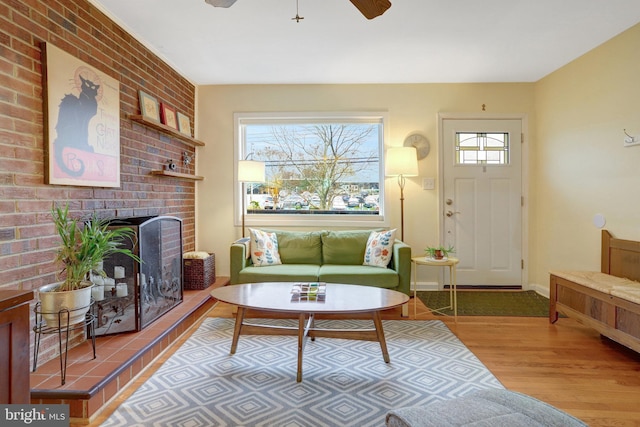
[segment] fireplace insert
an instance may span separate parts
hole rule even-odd
[[[134,241],[124,241],[123,246],[132,250],[141,259],[140,263],[128,257],[116,254],[103,261],[103,267],[106,277],[93,276],[93,298],[95,302],[92,308],[97,317],[96,335],[106,335],[124,332],[141,330],[183,301],[182,247],[182,219],[170,216],[118,218],[111,221],[108,227],[131,227],[134,231]]]

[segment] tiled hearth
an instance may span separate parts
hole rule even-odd
[[[90,340],[74,348],[69,350],[65,385],[61,385],[60,362],[58,357],[38,367],[30,376],[32,404],[46,404],[65,403],[69,404],[70,416],[75,422],[88,422],[93,416],[161,353],[165,350],[184,332],[213,307],[215,301],[210,298],[210,290],[228,283],[228,278],[220,276],[212,286],[204,290],[184,290],[184,301],[143,330],[135,333],[126,333],[96,338],[96,348],[97,358],[93,360]]]

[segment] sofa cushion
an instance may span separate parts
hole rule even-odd
[[[368,239],[365,250],[364,265],[380,267],[386,268],[390,261],[392,254],[392,250],[395,239],[396,229],[385,231],[372,231]]]
[[[282,264],[279,252],[277,236],[275,233],[267,232],[254,229],[250,229],[251,240],[250,245],[252,263],[256,266],[262,266]]]
[[[490,389],[480,391],[461,397],[420,406],[402,408],[390,411],[386,417],[386,426],[391,427],[405,427],[478,426],[505,427],[542,427],[546,426],[583,427],[588,426],[578,419],[544,402],[523,394],[506,390]]]
[[[279,282],[306,281],[318,281],[319,265],[291,264],[283,264],[281,265],[274,265],[263,267],[246,267],[239,272],[239,283]]]
[[[349,231],[325,231],[322,235],[322,248],[323,264],[346,265],[362,265],[363,263],[366,246],[372,230],[351,230]]]
[[[396,270],[377,267],[360,265],[339,265],[325,264],[320,267],[319,272],[318,280],[324,282],[332,283],[355,284],[365,285],[384,288],[397,288],[399,280]]]
[[[307,232],[295,231],[266,230],[276,232],[280,256],[283,264],[313,264],[320,265],[322,262],[322,250],[321,231],[315,231]]]

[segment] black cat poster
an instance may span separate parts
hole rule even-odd
[[[49,184],[107,187],[120,187],[120,126],[119,101],[120,90],[118,81],[93,67],[49,43],[43,43],[43,74],[45,90],[45,146],[47,150],[47,171],[45,175]]]

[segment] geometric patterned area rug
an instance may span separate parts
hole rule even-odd
[[[549,299],[532,290],[526,291],[463,291],[457,290],[457,300],[458,316],[503,316],[526,317],[549,317]],[[417,296],[427,307],[436,308],[449,306],[449,290],[443,291],[427,291],[417,292]],[[448,315],[453,315],[453,309],[442,309],[441,312]],[[434,312],[437,316],[442,313]]]
[[[379,343],[375,342],[324,338],[306,342],[303,359],[303,382],[296,382],[297,338],[293,336],[240,336],[236,354],[229,355],[234,319],[206,318],[201,325],[171,357],[103,423],[102,427],[123,426],[187,426],[191,427],[232,426],[384,426],[386,412],[393,408],[425,404],[465,395],[479,389],[505,388],[440,320],[423,321],[397,320],[382,321],[391,363],[384,363]],[[317,320],[315,326],[331,328],[372,328],[372,322],[364,320]],[[260,319],[260,323],[282,324],[289,321],[280,319]]]

